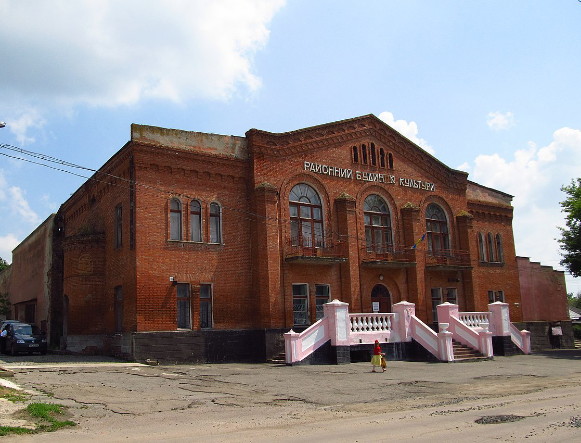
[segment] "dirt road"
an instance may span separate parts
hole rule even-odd
[[[25,357],[0,359],[0,366],[15,371],[14,382],[27,389],[37,392],[33,399],[59,403],[70,407],[78,426],[49,434],[7,437],[15,441],[58,441],[70,442],[98,440],[115,441],[298,441],[305,440],[354,442],[359,441],[448,441],[454,439],[465,441],[577,441],[581,439],[581,351],[552,351],[530,356],[496,357],[494,361],[450,364],[440,363],[390,362],[387,373],[370,373],[370,365],[361,363],[337,366],[288,366],[231,364],[212,365],[152,366],[89,362],[34,361]]]

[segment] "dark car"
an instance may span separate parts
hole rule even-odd
[[[3,320],[0,324],[0,352],[4,354],[6,349],[5,344],[6,342],[5,337],[2,333],[7,326],[12,323],[22,323],[18,320]]]
[[[5,326],[7,333],[5,337],[5,351],[6,351],[13,355],[24,352],[28,353],[39,352],[43,355],[47,353],[47,343],[46,336],[40,332],[36,325],[32,325],[24,323],[11,323]]]

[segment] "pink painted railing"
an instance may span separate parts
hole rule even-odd
[[[530,337],[530,332],[525,330],[520,331],[510,322],[509,307],[508,303],[496,302],[488,305],[490,314],[490,329],[494,336],[510,336],[513,343],[525,354],[530,354],[531,350]]]
[[[372,343],[376,340],[385,343],[416,341],[441,361],[454,361],[452,342],[453,338],[463,344],[477,350],[487,357],[493,356],[492,336],[510,336],[517,346],[526,354],[530,353],[530,333],[526,331],[519,331],[510,323],[507,304],[497,302],[489,305],[490,312],[477,312],[459,313],[457,305],[445,303],[437,307],[440,331],[436,333],[415,316],[415,305],[404,301],[393,305],[394,313],[370,313],[348,314],[348,304],[335,300],[324,305],[324,317],[300,334],[291,330],[285,334],[285,343],[286,363],[291,364],[301,361],[330,340],[332,346],[347,346]]]
[[[291,364],[302,360],[312,353],[330,339],[329,332],[329,318],[325,317],[318,321],[301,333],[297,333],[291,330],[289,333],[285,334],[285,355],[286,363]]]
[[[530,337],[530,332],[526,330],[518,330],[511,322],[510,327],[510,333],[512,342],[525,354],[530,354],[531,350]]]
[[[434,332],[434,331],[414,315],[411,318],[411,324],[410,333],[411,337],[423,346],[428,351],[437,358],[442,361],[450,362],[454,360],[452,341],[452,334],[446,331],[447,324],[440,323],[442,327],[439,333]]]
[[[453,339],[462,344],[476,350],[486,357],[493,357],[492,334],[488,327],[488,321],[481,321],[477,328],[472,325],[477,319],[488,320],[486,313],[459,313],[457,304],[444,303],[437,306],[438,321],[450,324],[447,329],[453,334]],[[469,320],[471,325],[464,323],[461,319]]]

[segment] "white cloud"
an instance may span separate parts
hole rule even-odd
[[[41,220],[37,214],[31,209],[29,204],[25,197],[24,192],[20,187],[13,186],[8,189],[8,197],[10,206],[13,211],[25,221],[33,225],[39,224]]]
[[[28,135],[31,128],[38,129],[42,128],[46,123],[46,121],[39,110],[33,107],[26,109],[21,109],[18,114],[12,115],[9,113],[5,114],[8,122],[6,127],[15,135],[17,140],[20,145],[26,145],[35,142],[35,138]]]
[[[560,190],[562,185],[569,184],[572,179],[581,175],[581,130],[564,127],[554,132],[552,141],[546,146],[540,148],[530,141],[527,148],[516,151],[512,159],[506,159],[497,154],[477,156],[472,165],[461,165],[471,174],[470,179],[482,184],[514,195],[514,229],[517,255],[529,256],[533,260],[560,269],[560,251],[556,239],[561,236],[556,226],[566,226],[559,202],[566,197]]]
[[[18,239],[12,234],[8,234],[5,236],[0,236],[0,257],[7,261],[10,264],[12,260],[12,250],[20,243]]]
[[[490,129],[497,131],[509,129],[515,125],[513,112],[502,113],[497,111],[498,112],[490,112],[487,117],[488,117],[486,122]]]
[[[426,140],[418,137],[418,128],[415,121],[408,122],[405,120],[396,120],[391,112],[386,111],[379,114],[379,118],[411,141],[418,145],[428,152],[433,155],[435,154],[435,150],[430,146]]]
[[[268,24],[273,17],[284,5],[286,0],[174,0],[167,2],[148,0],[77,0],[73,2],[58,0],[46,0],[42,2],[0,0],[0,57],[2,61],[0,91],[3,97],[2,112],[7,115],[9,109],[39,109],[57,103],[65,109],[81,104],[96,106],[113,106],[136,103],[149,99],[185,102],[194,99],[226,99],[240,90],[253,91],[260,87],[261,80],[253,71],[252,60],[255,53],[266,45],[269,37]],[[26,126],[31,124],[24,120],[12,127],[26,140]]]

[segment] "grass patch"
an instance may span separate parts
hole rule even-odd
[[[63,415],[63,406],[58,404],[36,403],[32,403],[27,406],[26,410],[28,414],[36,419],[40,422],[37,427],[36,431],[46,431],[50,432],[55,431],[64,427],[75,426],[75,423],[69,420],[62,421],[56,418]]]
[[[0,436],[4,436],[12,434],[32,434],[36,432],[36,431],[31,429],[19,427],[1,426],[0,427]]]
[[[28,399],[28,395],[19,391],[2,386],[0,386],[0,398],[3,398],[14,403],[19,402],[23,402]]]

